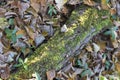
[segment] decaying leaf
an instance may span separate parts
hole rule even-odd
[[[8,66],[7,66],[3,68],[0,68],[0,74],[1,72],[0,76],[1,78],[6,80],[7,79],[9,78],[10,74],[10,70]]]
[[[89,52],[93,52],[93,51],[92,47],[88,45],[86,48],[87,51]]]
[[[101,5],[102,9],[108,10],[109,8],[107,0],[101,0]]]
[[[6,9],[2,8],[0,8],[0,17],[3,17],[6,11]]]
[[[101,50],[105,50],[106,46],[106,42],[102,41],[104,42],[100,41],[96,43],[100,46],[100,48]]]
[[[93,43],[94,52],[96,52],[97,53],[100,49],[100,47],[95,43]]]
[[[49,71],[45,74],[47,74],[47,79],[49,80],[53,80],[53,79],[56,75],[56,74],[55,70],[50,70],[52,71]]]
[[[114,48],[118,48],[119,45],[118,44],[117,40],[113,40],[115,41],[112,41],[112,45]]]
[[[116,63],[115,64],[116,69],[120,74],[120,63],[118,62]]]
[[[61,32],[67,32],[68,30],[67,26],[66,25],[65,23],[61,28]]]
[[[89,6],[95,6],[97,4],[92,0],[83,0],[84,4],[88,5]]]

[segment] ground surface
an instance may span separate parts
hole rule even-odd
[[[73,11],[71,16],[69,20],[68,20],[66,24],[67,24],[68,28],[68,32],[64,33],[60,33],[60,28],[56,28],[56,31],[54,35],[48,42],[43,44],[39,47],[35,51],[32,55],[28,57],[28,61],[27,62],[28,66],[28,70],[24,70],[22,67],[16,72],[11,75],[11,79],[21,80],[25,79],[29,79],[32,78],[32,74],[36,72],[38,72],[43,79],[44,80],[46,79],[44,79],[46,75],[46,71],[53,69],[58,69],[63,65],[58,65],[65,57],[70,50],[74,49],[79,42],[82,41],[91,30],[91,28],[95,28],[96,29],[96,33],[104,27],[109,26],[111,25],[111,21],[109,16],[109,12],[107,11],[102,10],[100,11],[94,8],[87,8],[86,6],[86,10],[84,7],[79,7],[79,8]],[[102,19],[103,16],[106,16],[107,14],[108,18]]]

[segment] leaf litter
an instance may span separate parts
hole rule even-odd
[[[0,27],[0,75],[2,79],[8,79],[10,75],[10,71],[12,70],[11,66],[14,66],[14,63],[18,61],[19,62],[18,66],[23,64],[23,67],[27,69],[27,66],[23,60],[19,58],[21,54],[22,53],[25,57],[34,50],[32,49],[37,47],[43,43],[46,38],[46,37],[50,37],[53,36],[54,32],[53,25],[55,23],[49,22],[50,17],[52,16],[56,16],[58,12],[65,13],[65,14],[68,12],[66,8],[64,8],[64,4],[70,5],[74,6],[82,3],[89,6],[97,6],[98,9],[102,8],[100,9],[110,10],[111,15],[114,20],[116,17],[116,13],[119,17],[120,13],[119,11],[120,7],[120,4],[116,3],[112,0],[110,5],[109,0],[102,0],[101,7],[97,3],[92,0],[83,0],[83,2],[78,0],[73,1],[71,0],[63,2],[62,3],[57,0],[54,1],[58,4],[56,5],[53,0],[48,0],[50,1],[44,0],[20,0],[22,1],[16,0],[2,0],[0,4],[0,17],[5,17],[8,24],[4,27]],[[117,69],[119,73],[119,59],[116,57],[120,57],[119,53],[120,33],[120,29],[119,27],[120,23],[115,20],[114,21],[115,27],[110,28],[98,34],[96,35],[98,36],[93,36],[92,42],[88,42],[86,46],[85,46],[83,50],[83,54],[80,54],[67,61],[66,66],[62,69],[58,71],[52,70],[47,72],[47,74],[48,80],[89,80],[94,79],[105,78],[102,76],[106,76],[108,78],[106,74],[110,73],[116,69]],[[65,23],[61,29],[61,32],[67,32],[67,27]],[[40,77],[38,73],[36,73],[36,78]],[[98,39],[94,41],[94,37]],[[106,40],[102,39],[106,37]],[[96,37],[99,36],[100,38]],[[49,10],[47,9],[50,8]]]

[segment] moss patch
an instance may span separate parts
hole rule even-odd
[[[33,73],[36,71],[37,72],[39,72],[43,79],[44,77],[45,79],[45,72],[52,69],[59,69],[61,66],[57,64],[65,58],[63,57],[67,52],[75,47],[78,43],[84,39],[86,35],[90,33],[91,28],[95,28],[97,32],[103,28],[105,26],[111,25],[112,23],[110,19],[111,18],[103,19],[102,20],[101,16],[109,15],[107,11],[101,10],[103,11],[99,11],[95,9],[89,8],[83,13],[85,14],[79,14],[79,12],[81,8],[74,10],[70,18],[67,23],[68,24],[69,24],[68,28],[68,32],[64,33],[60,33],[60,29],[58,28],[56,29],[58,29],[55,33],[53,37],[46,43],[42,45],[38,48],[36,50],[29,58],[28,56],[28,61],[27,63],[29,67],[29,69],[27,70],[22,69],[24,68],[20,68],[18,72],[14,74],[14,72],[11,76],[11,79],[22,80],[22,79],[31,78]]]

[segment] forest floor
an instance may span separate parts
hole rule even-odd
[[[25,69],[21,68],[16,72],[12,74],[11,79],[19,79],[19,80],[32,78],[32,74],[35,74],[33,73],[38,72],[43,79],[46,78],[46,72],[50,70],[56,70],[60,69],[63,65],[60,64],[67,56],[71,54],[71,52],[77,47],[75,46],[79,45],[85,38],[87,34],[88,36],[93,28],[96,30],[94,34],[98,33],[102,28],[111,26],[113,25],[111,20],[110,18],[110,14],[107,14],[110,12],[103,10],[98,10],[94,8],[92,8],[86,7],[86,10],[84,6],[79,6],[81,7],[76,8],[72,13],[70,18],[68,19],[66,24],[68,28],[68,31],[66,33],[62,33],[60,32],[60,28],[56,28],[56,31],[53,37],[52,36],[48,42],[43,44],[38,48],[35,51],[32,55],[28,57],[28,63],[27,61],[28,66],[28,70],[23,70]],[[109,16],[106,18],[101,18],[105,16]],[[93,35],[92,33],[91,37]]]
[[[80,0],[74,0],[76,1],[69,0],[67,3],[67,0],[63,0],[63,11],[57,10],[56,5],[53,0],[46,2],[43,0],[34,1],[36,0],[29,0],[32,2],[26,1],[9,1],[3,0],[0,5],[0,11],[1,9],[0,18],[0,37],[1,41],[0,46],[0,71],[1,71],[0,75],[2,79],[17,80],[74,80],[119,80],[120,66],[119,60],[120,54],[120,26],[119,18],[115,13],[114,9],[107,10],[101,9],[99,5],[96,8],[96,4],[91,0],[83,0],[82,5]],[[43,7],[37,6],[38,2],[42,3],[42,6],[47,5],[43,10]],[[91,4],[86,3],[90,1]],[[49,5],[45,4],[49,2]],[[100,1],[97,2],[100,3]],[[40,13],[39,11],[40,8]]]

